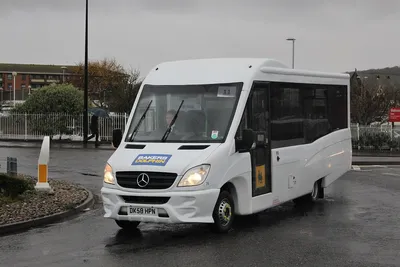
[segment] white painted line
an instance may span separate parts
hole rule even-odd
[[[387,166],[381,165],[362,165],[359,167],[365,168],[363,167],[374,168],[387,168]]]
[[[383,173],[381,174],[386,175],[400,177],[400,174],[392,173]]]
[[[358,165],[352,165],[352,169],[358,171],[362,170],[361,169]]]

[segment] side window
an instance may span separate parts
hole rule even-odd
[[[242,133],[243,129],[247,128],[248,126],[247,109],[247,107],[246,107],[243,113],[240,124],[239,124],[235,137],[236,140],[242,140]]]
[[[259,87],[254,87],[253,92],[251,99],[252,105],[252,118],[251,116],[252,122],[252,126],[253,130],[260,131],[268,132],[268,129],[267,124],[269,115],[266,100],[267,89],[261,86]]]
[[[305,143],[303,126],[304,116],[303,108],[304,104],[302,98],[301,90],[299,85],[279,83],[273,83],[270,90],[271,116],[271,149],[275,148],[299,145]]]
[[[332,86],[328,92],[328,118],[331,125],[333,131],[346,128],[348,127],[348,119],[347,112],[348,114],[347,97],[347,86]]]
[[[347,128],[348,124],[347,86],[312,84],[273,83],[270,93],[271,109],[271,148],[275,148],[299,145],[313,142],[318,139],[334,131]]]
[[[304,85],[303,91],[304,115],[304,127],[305,143],[311,143],[320,138],[330,133],[331,129],[330,123],[328,117],[328,105],[327,98],[329,89],[322,86]]]
[[[266,96],[268,89],[264,85],[255,83],[255,85],[247,101],[246,106],[244,111],[237,131],[234,139],[241,140],[242,138],[242,133],[243,129],[248,128],[251,124],[251,128],[256,131],[264,131],[268,133],[268,128],[267,121],[269,116],[268,111],[266,100],[267,100]],[[251,109],[250,116],[248,110]]]

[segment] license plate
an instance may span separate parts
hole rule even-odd
[[[157,216],[157,209],[152,207],[134,207],[130,206],[129,208],[128,206],[128,214],[131,215],[142,215],[153,216]]]

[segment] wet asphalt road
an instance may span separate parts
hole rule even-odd
[[[124,232],[117,227],[114,222],[102,218],[103,212],[99,202],[94,209],[68,221],[14,235],[0,237],[0,266],[140,266],[281,266],[400,266],[400,166],[363,168],[359,171],[351,171],[326,190],[326,198],[312,207],[296,208],[291,203],[272,209],[257,216],[239,218],[233,231],[226,235],[212,234],[205,225],[167,225],[145,224],[140,226],[137,232]],[[112,151],[76,150],[52,150],[50,169],[50,177],[72,180],[85,186],[98,195],[102,184],[101,175],[104,164]],[[20,172],[35,175],[38,149],[20,149],[0,148],[0,155],[18,156]],[[81,173],[89,173],[100,176],[88,176]]]

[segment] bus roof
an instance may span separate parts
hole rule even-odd
[[[256,79],[263,80],[264,74],[282,75],[317,77],[333,79],[349,79],[349,75],[342,73],[336,73],[320,72],[288,68],[286,65],[274,59],[264,58],[211,58],[207,59],[195,59],[165,62],[158,65],[151,70],[145,79],[144,83],[149,84],[203,84],[241,82],[247,82]]]

